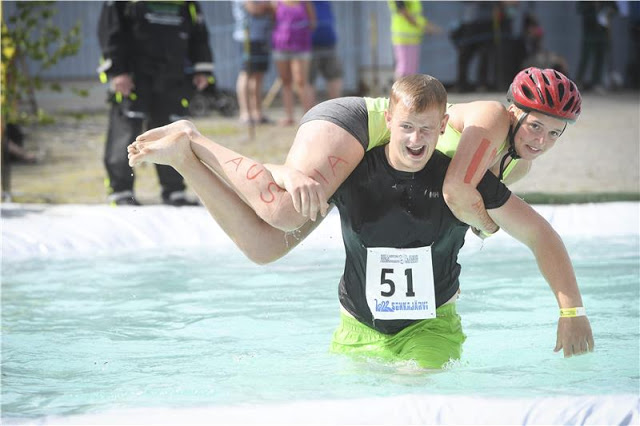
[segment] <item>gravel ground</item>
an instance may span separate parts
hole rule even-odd
[[[537,160],[528,178],[512,186],[512,190],[531,202],[556,202],[640,199],[640,92],[621,92],[605,95],[585,94],[583,105],[583,113],[578,123],[569,127],[552,152]],[[55,124],[26,127],[26,149],[40,153],[41,159],[36,165],[13,164],[11,168],[11,186],[13,201],[24,203],[54,203],[99,204],[106,202],[102,156],[107,123],[107,113],[104,88],[92,83],[75,82],[74,87],[86,87],[90,93],[89,98],[79,98],[68,91],[61,93],[41,92],[37,94],[39,106],[56,118]],[[295,129],[276,126],[261,126],[256,129],[255,137],[251,139],[247,128],[239,125],[236,118],[226,118],[214,112],[209,116],[195,120],[201,131],[218,142],[260,161],[282,162],[295,135]],[[136,195],[144,205],[160,203],[158,184],[153,166],[144,165],[136,169]],[[502,93],[484,93],[480,94],[450,94],[450,101],[455,103],[476,99],[505,100]],[[267,113],[274,119],[284,116],[280,107],[271,107]]]

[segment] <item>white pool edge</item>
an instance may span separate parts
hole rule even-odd
[[[191,424],[274,424],[289,425],[312,424],[382,424],[387,425],[410,424],[487,425],[554,425],[558,424],[587,425],[632,425],[640,423],[639,407],[640,398],[636,395],[582,396],[566,396],[518,399],[441,395],[405,395],[390,397],[355,399],[303,401],[275,404],[223,406],[178,409],[162,408],[124,410],[94,414],[41,419],[40,424],[80,425],[95,424],[184,425]]]
[[[2,261],[26,259],[36,256],[59,256],[118,252],[118,250],[151,250],[155,248],[179,248],[207,246],[222,249],[235,249],[232,242],[212,219],[203,207],[188,207],[178,208],[162,206],[128,207],[113,207],[98,205],[38,205],[2,204]],[[640,235],[640,202],[616,202],[608,203],[557,205],[537,205],[533,207],[550,222],[556,231],[563,237],[579,236],[602,237]],[[296,249],[342,247],[339,217],[335,209],[317,229]],[[486,241],[485,245],[512,238],[502,231]],[[480,240],[471,234],[467,236],[465,247],[480,244]]]

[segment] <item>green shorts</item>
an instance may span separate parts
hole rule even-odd
[[[384,334],[377,331],[349,316],[341,312],[341,323],[334,333],[330,351],[334,353],[356,355],[364,355],[389,361],[416,361],[420,367],[436,369],[442,368],[448,361],[460,359],[462,352],[462,345],[467,338],[462,330],[461,319],[457,313],[455,302],[436,308],[436,318],[419,321],[395,334]]]

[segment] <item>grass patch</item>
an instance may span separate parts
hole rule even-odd
[[[596,203],[630,201],[640,201],[640,193],[623,192],[615,193],[569,193],[565,194],[543,193],[532,192],[530,193],[517,193],[518,196],[530,204],[571,204]]]
[[[217,122],[210,120],[206,121],[202,120],[192,120],[196,125],[198,129],[203,135],[213,137],[238,135],[246,132],[246,130],[240,128],[236,125],[226,122]]]

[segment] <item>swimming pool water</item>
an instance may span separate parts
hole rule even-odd
[[[640,236],[565,237],[594,332],[596,352],[569,360],[554,352],[558,305],[527,248],[505,237],[487,241],[482,248],[471,243],[460,255],[462,294],[458,306],[467,338],[462,359],[443,372],[425,374],[408,365],[393,365],[369,359],[356,359],[327,353],[331,335],[338,322],[337,286],[344,262],[341,248],[298,248],[279,262],[256,267],[230,246],[120,251],[111,255],[104,254],[32,258],[2,263],[2,415],[4,419],[80,414],[139,407],[183,407],[417,394],[517,397],[638,394],[640,383],[639,289],[640,277]]]

